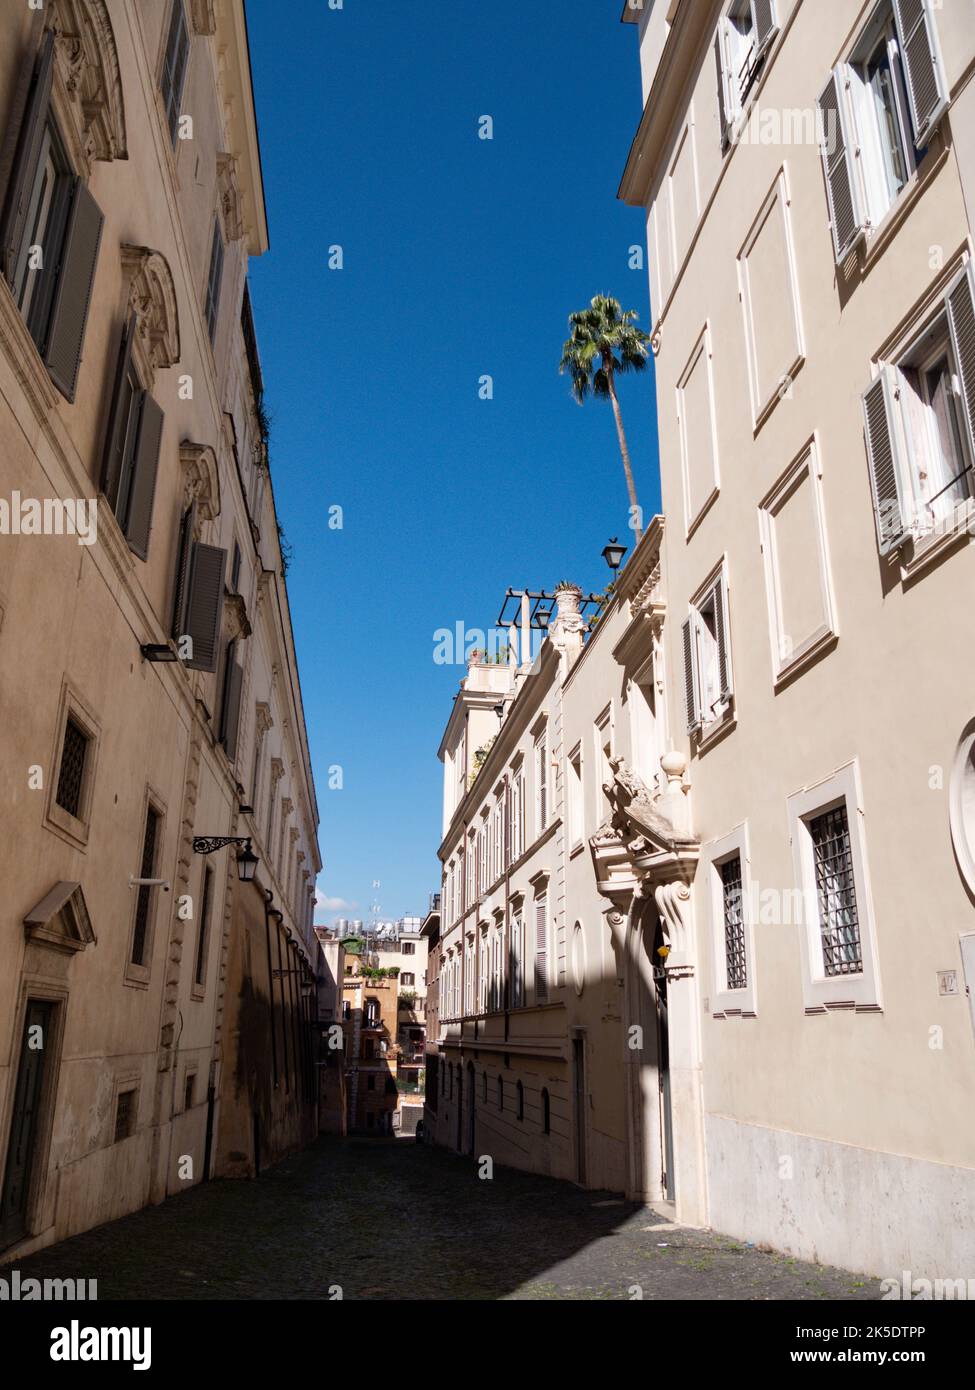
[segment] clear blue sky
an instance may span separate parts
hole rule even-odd
[[[617,296],[649,328],[647,273],[628,268],[629,247],[644,242],[644,215],[617,202],[617,185],[641,109],[636,34],[619,23],[621,0],[574,0],[555,6],[496,0],[488,4],[346,0],[340,11],[321,0],[251,0],[247,8],[272,249],[250,271],[272,431],[272,473],[280,517],[293,550],[289,589],[320,812],[322,920],[369,915],[372,901],[389,917],[422,912],[437,883],[442,781],[437,749],[463,669],[433,663],[434,632],[458,622],[485,630],[494,624],[505,587],[551,587],[563,578],[600,590],[609,576],[600,552],[612,534],[628,539],[626,494],[611,411],[603,401],[576,407],[557,368],[568,315],[600,291]],[[621,382],[621,399],[640,497],[647,515],[659,507],[653,379],[651,371]],[[343,247],[344,270],[328,270],[328,247]],[[494,400],[477,399],[481,375],[494,378]],[[493,117],[494,140],[478,139],[478,119]],[[328,508],[343,507],[344,528],[330,530]],[[330,766],[343,768],[343,789],[329,790]]]

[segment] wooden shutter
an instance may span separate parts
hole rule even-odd
[[[175,580],[172,628],[172,635],[177,641],[186,633],[189,566],[192,549],[196,515],[196,504],[194,500],[184,514],[181,523]]]
[[[947,84],[939,48],[931,0],[893,0],[894,16],[903,63],[911,113],[915,134],[915,145],[919,150],[924,147],[948,104]]]
[[[948,290],[946,297],[947,309],[955,361],[960,379],[962,404],[972,456],[975,457],[975,279],[970,261],[965,269]]]
[[[726,575],[723,570],[713,589],[713,603],[715,619],[715,632],[717,649],[720,698],[727,701],[733,693],[733,685],[730,646],[730,629]]]
[[[535,907],[535,995],[537,1002],[548,999],[547,929],[547,896],[536,898]]]
[[[836,68],[818,100],[821,124],[820,131],[821,148],[836,263],[841,264],[863,233],[864,223],[853,161],[857,143],[852,137],[846,95],[847,79],[843,66]]]
[[[36,63],[23,116],[0,229],[0,245],[2,249],[2,270],[9,283],[13,283],[18,256],[26,233],[29,204],[44,138],[52,85],[54,54],[54,33],[50,29],[45,35]]]
[[[70,402],[74,398],[104,218],[97,204],[84,183],[78,178],[74,186],[61,260],[58,268],[50,323],[43,356],[53,383]]]
[[[229,655],[224,702],[222,739],[229,761],[233,764],[236,759],[238,737],[240,704],[243,673],[241,664],[234,660],[232,651]]]
[[[695,645],[694,617],[692,613],[684,622],[682,627],[685,691],[686,729],[688,733],[694,733],[701,725],[699,686]]]
[[[192,669],[214,672],[216,668],[218,637],[223,594],[223,580],[227,564],[227,553],[225,549],[195,542],[190,555],[185,633],[192,639],[192,657],[185,663]]]
[[[724,53],[722,29],[720,23],[715,38],[715,54],[717,74],[719,120],[722,152],[727,150],[730,144],[731,114],[729,110],[728,97],[729,87]]]
[[[124,450],[131,400],[127,399],[125,388],[129,377],[136,326],[136,317],[133,312],[124,327],[121,338],[108,422],[100,485],[114,512],[117,502],[118,492],[124,461]]]
[[[880,554],[884,556],[902,544],[907,532],[905,499],[902,480],[903,475],[899,442],[895,426],[895,403],[893,382],[890,369],[884,365],[880,374],[863,396],[863,403],[868,459]]]
[[[143,560],[147,559],[154,496],[164,416],[163,412],[149,392],[143,392],[133,462],[133,480],[126,534],[130,549]]]
[[[774,0],[751,0],[751,6],[756,46],[756,62],[763,57],[771,45],[779,31],[775,9]]]

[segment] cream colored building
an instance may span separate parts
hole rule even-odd
[[[686,760],[690,824],[700,843],[700,863],[681,914],[687,945],[686,1009],[670,1019],[671,1050],[700,1048],[703,1084],[673,1107],[677,1215],[805,1257],[876,1272],[967,1276],[975,1266],[975,1053],[971,997],[975,990],[975,708],[968,671],[974,636],[973,463],[975,456],[975,313],[972,271],[975,14],[966,0],[752,0],[748,2],[627,4],[623,18],[638,26],[645,109],[623,176],[621,197],[646,208],[664,510],[663,581],[669,611],[663,641],[671,740]]]
[[[0,947],[0,1258],[10,1259],[166,1196],[214,1172],[251,1171],[314,1132],[314,1076],[307,1046],[314,988],[312,902],[318,868],[317,815],[261,413],[262,382],[246,280],[248,259],[268,246],[244,12],[241,0],[51,0],[42,8],[7,4],[0,22],[0,435],[0,627],[4,828],[0,857],[7,917]],[[253,882],[238,879],[238,844],[202,854],[197,837],[247,837],[259,862]],[[98,528],[75,534],[90,505]]]

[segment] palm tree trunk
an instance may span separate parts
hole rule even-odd
[[[613,370],[610,366],[607,371],[609,389],[616,425],[631,509],[631,517],[637,545],[642,537],[641,515],[638,504],[630,457],[620,409],[615,387]]]

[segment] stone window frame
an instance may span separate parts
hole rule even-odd
[[[751,860],[747,820],[721,838],[712,841],[702,847],[701,864],[703,869],[705,907],[708,917],[711,948],[711,986],[710,1011],[714,1019],[757,1018],[756,958],[751,883]],[[742,918],[744,931],[747,984],[744,989],[729,989],[727,985],[724,928],[724,900],[721,867],[736,857],[740,859],[742,883]]]
[[[760,538],[765,576],[773,682],[773,688],[776,693],[797,674],[806,669],[835,644],[839,633],[826,527],[822,480],[823,469],[818,437],[814,432],[758,506]],[[782,628],[782,590],[775,535],[775,519],[801,480],[807,474],[813,497],[824,621],[789,654],[785,654],[786,635]]]
[[[806,1015],[821,1014],[834,1010],[877,1013],[883,1011],[875,919],[866,847],[864,802],[857,758],[820,781],[798,790],[787,798],[787,813],[800,921],[798,925],[803,1002]],[[826,976],[823,966],[815,867],[810,822],[840,805],[846,805],[863,968],[859,974]]]
[[[48,781],[45,814],[46,827],[77,849],[86,851],[89,838],[97,762],[101,739],[101,724],[93,710],[73,683],[65,678],[60,695]],[[66,725],[69,717],[79,726],[88,739],[80,805],[81,815],[74,817],[56,802],[56,797]]]
[[[713,363],[714,351],[710,320],[706,320],[693,345],[675,386],[675,402],[680,448],[685,541],[689,540],[713,505],[721,490],[719,442],[716,407]],[[687,385],[703,353],[707,378],[709,413],[712,438],[713,475],[711,488],[693,516],[690,510],[690,461],[687,440],[684,398]]]
[[[159,910],[160,889],[150,889],[150,900],[146,925],[144,956],[145,964],[139,964],[131,960],[138,910],[138,889],[131,888],[134,900],[131,910],[126,944],[124,970],[124,984],[135,988],[148,989],[150,983],[156,926]],[[151,808],[159,819],[155,855],[154,877],[165,878],[161,870],[165,855],[165,844],[167,825],[167,805],[157,788],[149,782],[145,782],[139,823],[140,831],[137,854],[141,855],[148,812]],[[129,872],[135,877],[140,877],[141,861]]]

